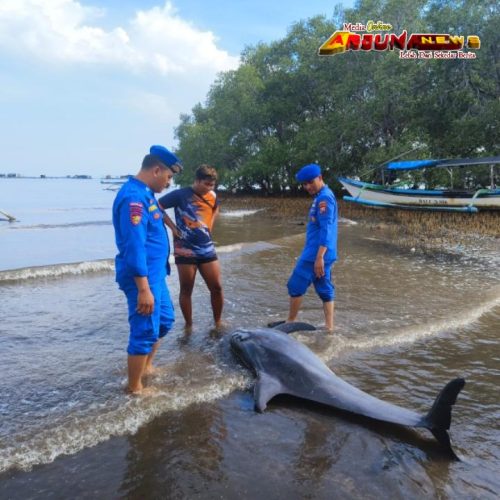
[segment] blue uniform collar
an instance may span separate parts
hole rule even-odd
[[[131,182],[143,188],[147,191],[149,192],[152,190],[144,182],[140,180],[135,177],[130,177],[129,180],[129,182]]]
[[[319,196],[320,194],[328,188],[329,187],[325,184],[314,196],[315,198]]]

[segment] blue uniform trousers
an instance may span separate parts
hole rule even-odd
[[[126,295],[128,304],[128,316],[130,328],[129,344],[127,349],[128,355],[146,355],[152,352],[153,344],[166,335],[168,331],[172,328],[175,319],[173,306],[165,280],[159,282],[154,284],[150,284],[150,288],[154,298],[154,309],[152,315],[142,315],[137,312],[137,302],[138,290],[135,282],[131,282],[126,285],[120,287]]]
[[[316,278],[314,271],[314,262],[299,260],[290,277],[287,284],[288,292],[291,297],[298,297],[304,295],[312,283],[317,294],[323,302],[329,302],[335,300],[335,288],[331,280],[331,268],[334,262],[324,262],[325,275],[320,278]]]

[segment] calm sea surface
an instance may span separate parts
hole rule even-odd
[[[0,498],[326,498],[497,498],[500,494],[500,341],[500,240],[480,240],[474,248],[459,248],[451,255],[423,256],[395,248],[383,235],[342,219],[339,230],[339,259],[333,273],[337,290],[335,335],[319,332],[295,335],[347,381],[377,397],[426,414],[440,389],[451,379],[461,375],[468,381],[454,408],[450,435],[461,462],[450,462],[429,433],[371,421],[291,398],[276,397],[262,415],[253,411],[252,376],[233,359],[224,341],[212,332],[208,292],[200,281],[194,291],[195,329],[189,337],[184,334],[179,309],[177,323],[160,348],[157,360],[159,371],[150,382],[159,390],[151,396],[135,399],[124,394],[127,328],[125,299],[114,282],[113,259],[115,251],[110,209],[115,195],[96,180],[48,179],[0,179],[0,209],[14,215],[20,222],[0,222]],[[228,211],[223,208],[214,233],[221,261],[226,300],[225,318],[230,328],[260,326],[285,316],[287,309],[286,281],[302,245],[304,226],[267,217],[265,211]],[[320,325],[323,320],[320,302],[312,292],[307,295],[301,319]],[[175,267],[167,282],[177,307],[178,287]]]

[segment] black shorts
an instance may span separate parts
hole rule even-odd
[[[200,257],[192,257],[176,256],[175,259],[175,263],[181,265],[185,264],[192,265],[198,265],[212,262],[218,260],[217,254],[213,256],[204,258]]]

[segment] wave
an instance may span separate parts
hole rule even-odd
[[[193,404],[207,403],[225,398],[236,389],[246,389],[250,383],[249,373],[236,373],[229,374],[212,361],[210,365],[204,364],[203,377],[205,381],[200,384],[184,383],[177,377],[163,384],[152,394],[140,398],[122,395],[123,387],[116,387],[115,397],[111,397],[108,391],[106,401],[95,402],[86,409],[84,415],[64,415],[59,422],[26,435],[15,437],[15,442],[4,447],[0,456],[0,473],[15,468],[27,471],[36,465],[51,463],[59,456],[74,454],[85,448],[94,446],[113,437],[137,433],[138,429],[154,419],[170,411],[180,411]],[[166,372],[173,367],[165,367]]]
[[[226,211],[222,211],[220,215],[224,217],[243,217],[251,215],[266,209],[260,208],[262,209],[243,209]]]
[[[102,259],[100,260],[40,266],[29,267],[11,270],[0,271],[0,285],[26,281],[27,280],[39,279],[56,278],[73,275],[79,275],[91,273],[114,272],[114,259]]]
[[[23,282],[28,280],[47,279],[51,279],[95,273],[115,272],[114,259],[101,259],[99,260],[39,266],[35,266],[9,270],[0,271],[0,286],[3,285]],[[229,245],[221,246],[216,249],[218,254],[234,256],[242,254],[249,254],[271,249],[279,248],[279,245],[262,241],[257,242],[241,243]],[[174,264],[174,256],[170,255],[170,263]]]
[[[263,241],[259,241],[255,242],[248,242],[226,245],[215,248],[218,254],[245,254],[256,253],[262,251],[278,248],[280,245],[274,243]]]
[[[346,225],[358,225],[358,222],[353,220],[342,217],[339,217],[338,221],[343,224]]]
[[[413,343],[428,337],[434,337],[452,331],[464,329],[495,309],[500,306],[500,287],[493,288],[487,299],[482,303],[474,307],[439,321],[431,322],[400,328],[389,334],[372,337],[364,337],[358,340],[341,335],[335,335],[335,341],[325,348],[320,356],[326,362],[348,352],[370,351],[382,348],[390,348]],[[301,335],[300,340],[306,344],[310,341],[306,335]]]

